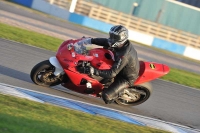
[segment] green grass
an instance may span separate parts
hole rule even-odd
[[[48,104],[43,104],[31,101],[25,99],[17,98],[0,94],[0,132],[5,133],[145,133],[166,133],[163,131],[147,127],[139,126],[132,124],[116,120],[110,119],[100,116],[96,116],[81,112],[73,110],[62,108]]]
[[[52,37],[34,32],[18,28],[4,24],[0,23],[0,38],[4,38],[16,41],[27,44],[50,50],[52,51],[56,51],[61,43],[64,41],[53,37]],[[188,86],[200,89],[200,75],[185,71],[176,69],[174,68],[170,68],[170,73],[162,78],[162,79],[185,85]]]
[[[163,77],[161,79],[170,81],[184,85],[200,89],[200,75],[195,73],[188,72],[186,71],[173,68],[171,68],[169,73]]]
[[[23,43],[30,45],[31,45],[42,48],[49,50],[56,51],[59,46],[63,41],[63,40],[53,37],[52,37],[42,34],[27,30],[26,30],[19,28],[15,27],[0,23],[0,38],[3,38],[12,40]]]

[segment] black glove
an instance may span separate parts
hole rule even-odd
[[[81,72],[79,73],[84,73],[89,75],[93,75],[94,73],[94,68],[92,66],[88,66],[82,67],[83,66],[79,67],[81,66],[77,67],[77,71]]]

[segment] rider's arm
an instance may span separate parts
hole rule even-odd
[[[100,76],[104,78],[111,78],[116,77],[116,76],[128,63],[127,59],[123,57],[122,56],[119,60],[115,61],[111,69],[107,70],[102,70],[96,69],[94,70],[94,74]]]
[[[101,46],[109,47],[108,40],[107,38],[92,38],[91,41],[92,44],[95,44]]]

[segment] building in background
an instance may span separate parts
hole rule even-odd
[[[183,3],[188,4],[192,6],[194,6],[200,8],[200,0],[176,0]]]
[[[123,0],[125,1],[119,0],[89,0],[91,1],[114,10],[118,11],[138,17],[147,20],[164,25],[177,29],[185,31],[193,34],[200,35],[200,25],[199,27],[200,21],[200,8],[193,7],[191,6],[187,6],[188,3],[189,4],[195,6],[200,6],[200,0],[177,0],[179,1],[171,0]],[[182,2],[187,3],[187,4],[182,4]]]

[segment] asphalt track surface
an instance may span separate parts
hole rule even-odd
[[[59,86],[52,88],[41,87],[33,84],[30,78],[29,74],[33,66],[39,62],[47,59],[50,57],[55,55],[55,52],[53,52],[34,47],[28,46],[20,43],[14,42],[8,40],[0,39],[0,82],[29,89],[56,95],[64,97],[78,100],[99,105],[108,107],[132,113],[142,115],[167,121],[195,128],[200,129],[200,112],[199,114],[200,106],[200,91],[195,89],[165,81],[160,80],[156,80],[152,82],[153,88],[153,93],[149,100],[143,104],[133,107],[129,107],[119,106],[114,104],[108,105],[104,104],[102,100],[98,98],[91,97],[86,95],[79,94],[66,89],[63,93],[63,88]],[[189,61],[179,57],[175,57],[171,55],[167,55],[163,53],[147,47],[135,44],[134,45],[138,52],[139,57],[148,60],[160,62],[164,63],[170,66],[187,70],[195,71],[196,73],[200,73],[199,64],[198,62]],[[105,38],[106,34],[101,33],[77,26],[70,23],[59,22],[59,21],[51,18],[47,18],[34,14],[30,12],[22,11],[11,7],[7,5],[3,5],[0,1],[0,10],[3,10],[11,12],[36,19],[41,21],[45,21],[51,24],[75,30],[83,34],[91,35],[99,37],[100,36]],[[72,35],[75,37],[77,35]]]

